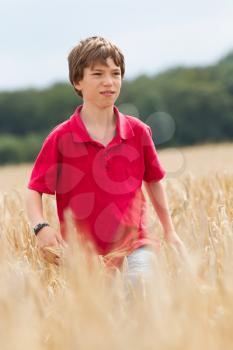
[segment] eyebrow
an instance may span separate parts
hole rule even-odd
[[[103,71],[103,69],[95,68],[93,68],[92,71]],[[120,71],[120,68],[115,68],[113,69],[111,70],[113,71]]]

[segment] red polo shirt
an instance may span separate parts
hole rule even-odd
[[[114,106],[114,112],[116,116],[116,134],[106,147],[100,143],[91,138],[80,116],[81,104],[69,119],[55,127],[45,140],[33,168],[28,188],[42,193],[55,194],[58,214],[61,226],[61,232],[64,239],[67,237],[64,228],[64,210],[71,208],[78,232],[92,242],[98,254],[105,255],[118,251],[126,254],[143,245],[151,243],[146,230],[145,216],[147,204],[141,189],[142,181],[159,181],[165,176],[165,170],[161,165],[152,138],[151,128],[136,117],[124,115]]]

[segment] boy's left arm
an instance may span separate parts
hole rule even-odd
[[[164,237],[167,242],[170,243],[177,248],[180,254],[184,260],[188,261],[188,254],[184,244],[177,234],[174,227],[169,210],[167,198],[162,181],[152,181],[148,182],[144,182],[146,190],[147,190],[149,197],[156,212],[163,227],[164,233]]]

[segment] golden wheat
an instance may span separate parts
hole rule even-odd
[[[154,259],[154,275],[149,285],[131,291],[130,298],[126,298],[125,285],[119,270],[110,270],[106,268],[102,259],[83,247],[75,234],[72,222],[68,216],[69,233],[69,245],[62,257],[62,264],[58,267],[43,260],[36,246],[36,240],[30,231],[25,211],[23,191],[11,190],[0,193],[0,349],[49,350],[85,349],[152,349],[203,349],[207,350],[231,349],[233,340],[233,199],[233,170],[221,171],[213,167],[210,172],[186,171],[177,177],[168,178],[165,183],[173,220],[178,233],[185,243],[191,257],[192,271],[186,267],[172,249],[163,242],[161,250]],[[54,198],[45,195],[44,200],[46,218],[56,227],[57,223]],[[148,226],[151,234],[162,236],[161,226],[150,206]]]

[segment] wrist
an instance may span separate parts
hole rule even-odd
[[[164,231],[164,238],[167,242],[171,242],[171,241],[179,239],[178,238],[178,236],[175,230],[176,229],[172,229]]]
[[[168,236],[176,233],[176,231],[174,227],[170,227],[165,229],[164,230],[164,236]]]
[[[33,231],[36,236],[44,227],[50,226],[49,225],[47,222],[43,221],[42,221],[38,223],[34,226],[33,227]]]

